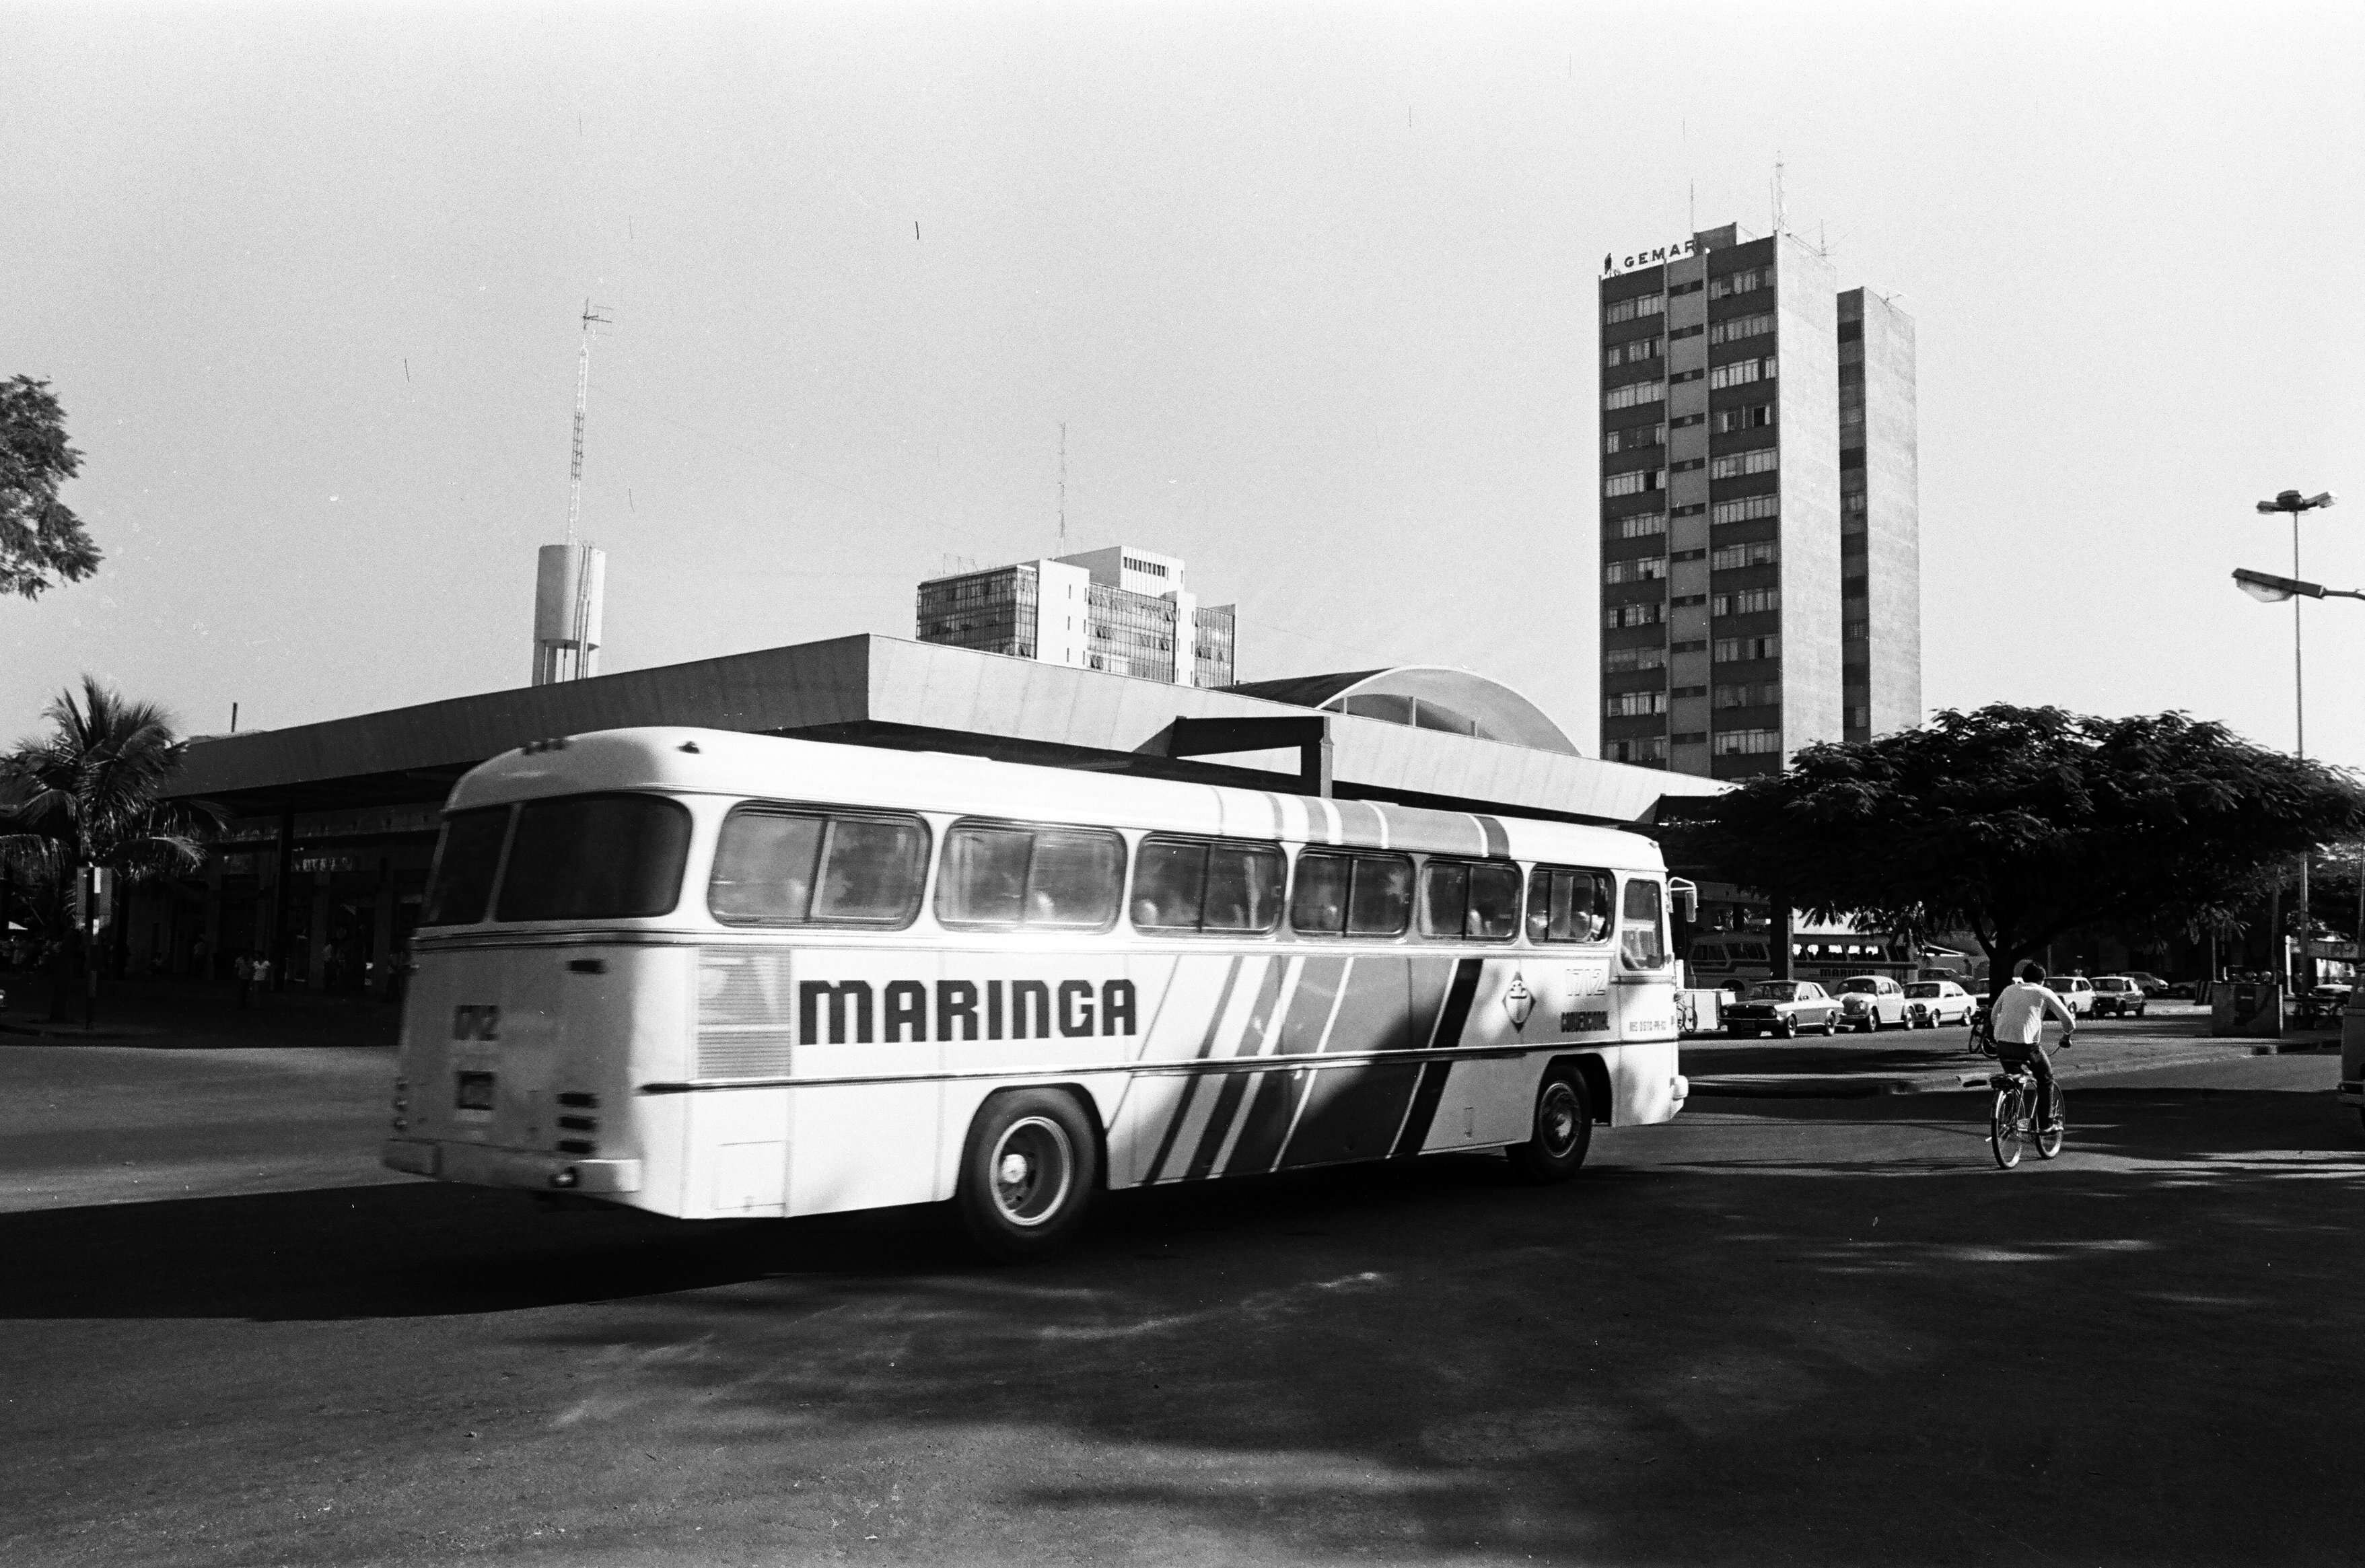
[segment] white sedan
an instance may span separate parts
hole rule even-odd
[[[2082,1019],[2093,1014],[2096,994],[2093,983],[2087,977],[2057,975],[2047,978],[2044,984],[2056,992],[2075,1016]]]
[[[1955,980],[1910,982],[1904,986],[1907,1027],[1934,1027],[1950,1023],[1967,1024],[1976,1009],[1976,1001]]]

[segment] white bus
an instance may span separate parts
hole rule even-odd
[[[449,1181],[587,1196],[685,1218],[781,1216],[950,1200],[986,1251],[1024,1257],[1066,1239],[1100,1190],[1456,1150],[1505,1148],[1528,1180],[1563,1180],[1582,1165],[1594,1125],[1666,1122],[1682,1107],[1665,869],[1653,841],[1620,831],[701,730],[644,727],[538,743],[474,768],[450,795],[406,1002],[387,1166]]]

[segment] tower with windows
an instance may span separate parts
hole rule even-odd
[[[1917,516],[1911,320],[1867,290],[1839,294],[1829,260],[1792,234],[1752,238],[1732,224],[1640,256],[1608,258],[1599,287],[1602,756],[1722,778],[1777,769],[1801,745],[1861,737],[1920,722]]]

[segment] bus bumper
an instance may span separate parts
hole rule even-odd
[[[382,1163],[389,1169],[462,1183],[544,1192],[555,1191],[595,1194],[623,1194],[638,1192],[642,1182],[641,1160],[627,1159],[601,1159],[411,1139],[390,1139],[383,1146]]]

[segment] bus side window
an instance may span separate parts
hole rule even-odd
[[[1134,879],[1133,924],[1143,929],[1197,930],[1202,923],[1205,902],[1207,846],[1200,842],[1172,840],[1152,835],[1144,838],[1137,854]]]
[[[1026,924],[1095,929],[1105,927],[1115,920],[1124,883],[1124,843],[1115,833],[1079,829],[1044,828],[1034,831],[1035,850],[1027,884]]]
[[[716,918],[728,922],[802,921],[807,917],[811,890],[824,835],[824,818],[779,812],[735,811],[726,820],[718,840],[710,882],[709,907]]]
[[[804,924],[809,922],[906,926],[916,914],[925,878],[928,840],[925,825],[917,820],[758,808],[737,808],[727,817],[719,837],[710,882],[709,905],[717,919],[734,924]]]
[[[1539,866],[1530,878],[1528,924],[1530,941],[1541,943],[1591,943],[1606,939],[1609,929],[1613,882],[1608,873],[1567,868]]]
[[[1421,869],[1420,921],[1422,935],[1457,941],[1463,936],[1471,869],[1465,863],[1431,859]]]
[[[1654,969],[1664,967],[1667,961],[1661,888],[1657,881],[1633,877],[1625,883],[1620,955],[1626,967],[1633,969]]]
[[[958,822],[947,833],[937,898],[938,918],[948,925],[1102,929],[1114,922],[1123,889],[1125,844],[1119,835],[1107,830]]]
[[[1421,927],[1423,935],[1444,940],[1508,940],[1517,932],[1519,921],[1519,875],[1516,866],[1499,862],[1470,863],[1432,858],[1421,870]]]
[[[816,921],[905,925],[916,915],[925,880],[928,836],[923,823],[908,820],[832,817],[812,913]]]
[[[1349,897],[1347,932],[1349,935],[1401,935],[1410,924],[1414,874],[1412,861],[1403,857],[1361,855],[1354,857],[1353,876]]]
[[[1516,864],[1488,861],[1472,867],[1470,874],[1470,900],[1464,935],[1474,940],[1508,941],[1516,935],[1519,924],[1520,878]]]
[[[1209,847],[1204,929],[1212,932],[1268,933],[1278,924],[1286,864],[1278,845],[1219,843]]]
[[[1133,924],[1141,929],[1259,934],[1272,930],[1277,922],[1284,863],[1278,846],[1227,841],[1189,840],[1152,834],[1144,838],[1137,854],[1134,884]]]
[[[1291,907],[1292,926],[1302,934],[1343,935],[1352,862],[1349,857],[1307,851],[1299,855]]]

